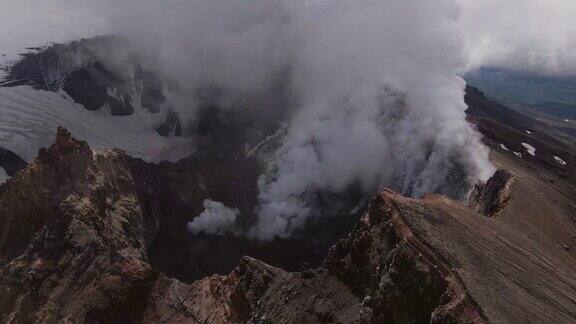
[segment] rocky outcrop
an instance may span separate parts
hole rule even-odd
[[[513,180],[515,175],[512,171],[504,170],[499,170],[485,183],[476,185],[469,197],[469,205],[471,208],[488,217],[492,217],[498,214],[498,212],[505,208],[511,198]]]
[[[150,298],[150,302],[143,322],[152,323],[198,322],[209,323],[242,322],[249,320],[260,299],[274,281],[287,274],[285,271],[268,265],[250,257],[244,257],[236,269],[228,276],[215,275],[198,281],[188,285],[163,276],[159,278],[154,287]]]
[[[147,302],[147,295],[157,275],[147,263],[144,220],[130,171],[127,167],[126,156],[118,150],[95,154],[86,143],[74,140],[66,130],[60,128],[55,142],[49,149],[43,149],[32,164],[0,187],[0,293],[0,321],[5,323],[118,322],[140,322]]]
[[[101,109],[107,105],[112,115],[124,116],[133,114],[134,110],[131,100],[129,89],[122,78],[113,74],[100,62],[95,62],[83,67],[79,68],[68,75],[65,80],[62,89],[77,103],[83,105],[86,109],[95,111]],[[112,95],[110,88],[113,89],[118,93]]]
[[[400,195],[390,191],[385,191],[371,202],[369,209],[349,238],[334,246],[326,262],[327,268],[350,286],[355,293],[363,296],[371,312],[370,322],[410,323],[485,322],[480,309],[470,297],[457,274],[451,270],[451,266],[425,242],[416,235],[404,219],[425,216],[427,211],[425,206],[411,210],[406,207],[419,207],[421,206],[406,206]]]

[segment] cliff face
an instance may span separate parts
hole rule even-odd
[[[147,263],[144,220],[124,153],[115,150],[103,153],[95,153],[83,142],[74,140],[66,130],[59,129],[56,141],[50,148],[41,151],[35,161],[0,188],[0,256],[2,261],[0,269],[0,321],[13,323],[40,322],[52,323],[59,322],[121,321],[138,322],[146,305],[147,293],[156,275]]]

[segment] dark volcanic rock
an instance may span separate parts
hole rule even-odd
[[[350,237],[334,246],[325,265],[354,291],[365,298],[371,314],[370,322],[402,323],[447,322],[480,322],[484,321],[481,311],[468,295],[464,286],[458,276],[444,260],[424,242],[414,234],[412,230],[404,221],[404,217],[415,217],[424,210],[407,211],[401,214],[401,204],[392,192],[385,192],[379,197],[373,200],[369,210]]]
[[[31,48],[29,52],[21,54],[21,59],[9,67],[7,76],[1,86],[16,86],[26,84],[32,86],[37,89],[49,91],[57,91],[61,89],[67,76],[78,68],[92,64],[100,53],[104,53],[125,48],[125,44],[119,39],[115,37],[105,36],[104,36],[61,44],[57,44],[44,48]]]
[[[6,172],[9,176],[13,176],[17,172],[25,168],[27,164],[24,160],[14,153],[8,150],[0,148],[0,167],[4,168]]]
[[[95,62],[85,67],[82,67],[71,73],[64,81],[63,90],[71,96],[75,102],[80,104],[89,110],[99,110],[107,103],[112,115],[129,115],[134,112],[134,108],[130,102],[130,96],[126,90],[118,94],[118,98],[113,97],[108,94],[109,88],[116,89],[123,85],[123,80],[111,73],[99,62]]]
[[[139,98],[143,108],[153,113],[159,113],[165,100],[162,89],[162,82],[155,74],[144,70],[140,64],[138,56],[131,50],[127,41],[116,37],[108,36],[102,36],[89,39],[85,39],[64,44],[55,44],[46,48],[31,49],[32,51],[21,55],[21,59],[8,68],[8,74],[0,86],[7,87],[29,85],[41,90],[54,91],[64,90],[77,103],[82,105],[89,110],[98,110],[104,107],[109,108],[112,115],[131,115],[134,111],[134,102]],[[107,55],[112,52],[116,54],[111,61]]]
[[[476,185],[469,197],[469,206],[473,209],[486,216],[491,217],[495,216],[500,210],[504,209],[511,198],[511,194],[513,182],[514,174],[512,171],[504,170],[499,170],[484,184],[480,184]]]
[[[177,113],[173,111],[169,111],[166,116],[166,118],[162,124],[156,128],[156,132],[162,136],[168,137],[172,135],[176,136],[180,136],[182,132],[182,128],[180,119]]]

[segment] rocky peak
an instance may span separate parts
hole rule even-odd
[[[54,143],[48,148],[42,148],[39,152],[37,159],[37,162],[44,165],[51,165],[61,167],[73,164],[73,163],[82,161],[86,162],[91,159],[93,153],[86,142],[74,139],[69,131],[62,127],[58,127]]]
[[[85,142],[75,140],[66,129],[60,128],[54,144],[41,152],[34,162],[0,188],[0,259],[0,321],[11,323],[34,322],[135,322],[140,320],[143,313],[148,289],[156,275],[147,263],[144,219],[130,171],[127,167],[126,156],[119,150],[94,153]]]

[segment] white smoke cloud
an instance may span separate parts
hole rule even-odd
[[[394,0],[173,0],[75,1],[69,0],[7,1],[2,2],[3,16],[0,20],[0,52],[44,42],[112,32],[131,40],[141,53],[146,53],[146,67],[157,71],[174,84],[168,99],[182,117],[194,123],[199,95],[208,92],[221,109],[246,109],[255,98],[268,97],[264,110],[287,110],[290,126],[281,146],[259,182],[259,221],[248,233],[255,238],[268,239],[287,236],[321,213],[315,209],[314,193],[319,191],[337,193],[358,184],[367,194],[387,185],[415,197],[429,191],[439,191],[456,197],[464,195],[471,184],[490,175],[492,168],[488,161],[487,152],[465,120],[463,96],[464,82],[456,75],[487,65],[550,74],[576,74],[576,3],[572,0],[438,0],[416,1]],[[237,213],[214,211],[222,208],[211,202],[204,213],[191,223],[193,232],[203,228],[218,234],[230,230]],[[290,105],[280,104],[271,90],[282,79],[285,92],[291,94]]]
[[[155,69],[176,85],[169,98],[182,117],[194,121],[199,93],[208,91],[220,108],[227,109],[244,109],[257,98],[272,97],[262,109],[286,111],[290,124],[287,134],[259,183],[259,222],[249,232],[253,237],[266,239],[287,235],[321,213],[315,209],[314,193],[319,191],[338,193],[355,184],[368,193],[387,185],[414,196],[434,190],[457,196],[464,195],[469,185],[488,176],[492,169],[477,135],[465,122],[463,95],[464,82],[456,75],[487,65],[555,75],[576,75],[576,3],[572,0],[438,0],[416,1],[394,0],[214,0],[166,1],[152,0],[98,1],[48,0],[37,6],[40,10],[25,11],[25,0],[10,3],[12,16],[32,14],[26,20],[43,26],[42,38],[50,39],[50,31],[67,30],[64,17],[80,17],[87,22],[81,30],[93,29],[99,33],[107,28],[131,40],[148,58],[147,67]],[[290,95],[289,106],[277,102],[270,90],[279,80]],[[0,22],[1,26],[16,38],[21,21]],[[39,33],[30,27],[21,29],[21,35]],[[48,12],[54,24],[46,22],[39,11]],[[0,38],[0,48],[10,42],[4,32]],[[67,32],[54,33],[63,37],[76,35]],[[42,37],[21,37],[34,41]]]
[[[465,121],[463,94],[464,83],[455,73],[464,65],[463,46],[456,24],[457,8],[449,1],[408,2],[404,1],[325,1],[322,12],[310,20],[298,22],[306,31],[293,66],[295,93],[299,94],[302,105],[294,117],[287,137],[268,173],[260,179],[259,221],[249,235],[266,240],[277,236],[286,237],[320,212],[314,210],[313,193],[320,191],[340,192],[356,182],[368,193],[385,186],[391,186],[403,192],[416,196],[432,191],[439,191],[455,196],[466,194],[467,188],[479,179],[486,179],[492,172],[486,151]],[[467,176],[457,184],[449,178],[461,167]]]
[[[202,233],[220,235],[237,232],[238,231],[235,224],[236,219],[239,214],[239,210],[230,208],[219,202],[206,199],[203,203],[205,210],[192,221],[188,223],[187,227],[189,232],[195,235]]]
[[[212,31],[205,33],[193,33],[202,46],[209,45],[214,32],[231,21],[240,26],[244,23],[237,18],[252,12],[253,17],[274,15],[279,1],[252,0],[246,1],[215,0],[211,1],[147,0],[100,1],[84,0],[0,0],[2,11],[0,22],[0,54],[5,53],[12,57],[27,47],[115,32],[119,32],[136,37],[142,42],[147,42],[166,58],[173,58],[172,53],[189,46],[171,41],[181,37],[185,31]],[[469,70],[484,65],[491,65],[550,74],[576,74],[576,25],[572,22],[576,14],[576,2],[572,0],[482,0],[449,0],[459,7],[458,29],[465,35]],[[317,6],[336,1],[331,0],[307,0],[307,4]],[[257,68],[271,58],[252,56]],[[253,48],[243,47],[246,54],[260,50],[266,44],[256,44]],[[415,6],[427,6],[426,1],[412,1]],[[237,69],[247,68],[247,64],[233,67]],[[262,27],[261,33],[273,32]],[[374,0],[373,2],[385,3],[389,0]],[[174,62],[173,67],[178,67],[181,62]],[[223,71],[231,66],[221,66]],[[295,4],[305,2],[296,0]],[[228,42],[234,42],[233,36]],[[213,48],[220,45],[212,44]]]
[[[576,75],[576,24],[573,19],[576,15],[576,1],[570,0],[509,0],[505,1],[493,0],[458,0],[462,8],[459,23],[466,36],[467,49],[470,61],[466,70],[470,70],[483,66],[492,66],[551,75]]]
[[[197,0],[186,2],[172,2],[168,5],[154,1],[123,2],[131,16],[119,15],[112,18],[116,33],[130,39],[150,56],[151,66],[181,87],[174,103],[182,116],[194,117],[196,95],[206,88],[218,89],[216,100],[220,108],[241,109],[246,98],[266,96],[279,76],[284,77],[293,106],[280,108],[271,106],[265,109],[289,109],[290,123],[287,136],[259,183],[258,223],[248,231],[251,237],[262,239],[288,236],[312,218],[321,215],[315,208],[314,194],[318,192],[338,193],[357,183],[367,194],[386,186],[391,186],[405,193],[418,196],[431,190],[462,197],[473,183],[489,176],[492,170],[487,155],[476,134],[465,121],[463,95],[464,81],[455,75],[465,65],[464,46],[458,27],[458,7],[450,0],[415,2],[396,0],[266,1]],[[208,222],[211,214],[215,223],[191,228],[195,231],[206,226],[217,232],[231,225],[211,211],[197,218],[196,222]],[[455,171],[465,176],[453,181]]]
[[[252,238],[265,239],[287,236],[321,214],[315,207],[314,195],[318,192],[338,193],[356,184],[368,195],[387,185],[414,197],[430,191],[442,192],[456,197],[463,196],[476,181],[486,179],[492,172],[486,149],[482,146],[477,135],[465,121],[464,82],[457,74],[467,63],[464,39],[458,20],[459,9],[454,0],[407,1],[403,0],[255,0],[245,1],[223,0],[160,1],[155,0],[101,1],[95,17],[105,15],[114,33],[131,40],[138,52],[147,54],[146,68],[155,70],[176,85],[168,99],[184,119],[194,121],[199,93],[210,91],[211,98],[221,109],[245,109],[254,98],[271,97],[267,106],[259,109],[286,110],[290,126],[281,146],[259,181],[258,222],[248,233]],[[191,232],[223,233],[231,229],[237,214],[214,202],[206,201],[205,212],[188,225]],[[280,78],[290,98],[288,107],[275,100],[271,90]]]

